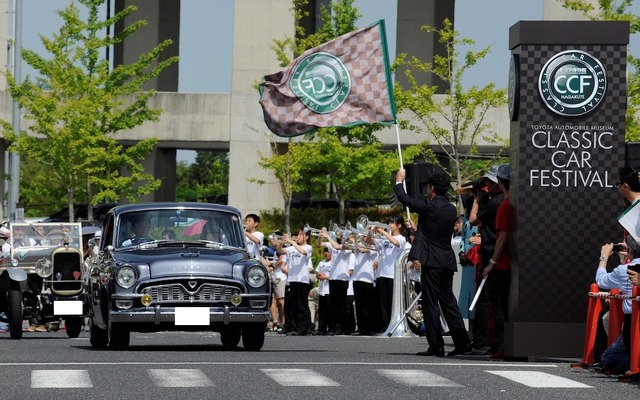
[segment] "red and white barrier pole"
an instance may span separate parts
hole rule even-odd
[[[582,365],[587,365],[591,364],[595,361],[594,356],[594,349],[597,327],[599,317],[601,309],[601,300],[596,296],[599,292],[599,288],[595,282],[590,285],[589,299],[584,343]]]
[[[609,309],[609,319],[608,340],[608,346],[612,345],[622,334],[622,327],[624,320],[624,316],[622,306],[623,300],[619,297],[615,297],[620,295],[620,289],[611,289],[609,293],[611,297],[610,296]]]

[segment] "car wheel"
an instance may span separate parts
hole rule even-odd
[[[108,330],[109,332],[109,347],[114,350],[123,350],[128,348],[130,343],[130,332],[123,324],[117,323],[112,322],[109,316]]]
[[[266,323],[252,323],[247,325],[243,328],[242,333],[243,347],[249,351],[259,351],[263,346],[265,337]]]
[[[241,332],[238,328],[232,327],[226,327],[220,332],[222,345],[226,348],[235,348],[239,344],[241,336]]]
[[[73,317],[71,318],[65,318],[65,325],[67,336],[70,338],[76,338],[79,336],[82,329],[82,318]]]
[[[108,330],[99,328],[94,322],[93,318],[89,318],[90,344],[95,348],[103,349],[107,347],[108,343]]]
[[[11,339],[21,339],[23,334],[22,332],[23,312],[22,294],[20,290],[16,289],[11,289],[8,294],[8,301],[9,305],[8,310],[8,319],[10,334]]]

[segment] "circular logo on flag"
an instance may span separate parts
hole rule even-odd
[[[340,58],[330,53],[321,52],[311,54],[301,60],[292,72],[290,83],[291,89],[307,108],[319,114],[331,113],[338,109],[344,102],[349,94],[351,87],[351,81],[349,72]]]
[[[607,80],[605,71],[600,61],[584,51],[574,50],[560,52],[552,57],[544,66],[539,77],[539,91],[543,101],[548,108],[557,114],[568,117],[581,116],[590,112],[602,102],[606,91]]]

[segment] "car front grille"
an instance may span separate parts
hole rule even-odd
[[[170,283],[145,287],[141,292],[150,294],[155,304],[183,302],[188,303],[193,303],[197,302],[206,303],[216,302],[229,303],[232,295],[241,292],[239,288],[222,284],[208,283],[199,284],[192,289],[187,289],[184,283]]]

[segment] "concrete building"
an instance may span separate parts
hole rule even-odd
[[[176,93],[178,72],[177,65],[148,85],[160,91],[151,101],[149,106],[165,110],[158,123],[150,123],[120,134],[123,143],[153,137],[159,138],[159,145],[145,162],[145,168],[163,181],[162,187],[154,193],[141,200],[173,200],[175,196],[175,149],[209,149],[229,151],[229,203],[239,208],[243,214],[284,206],[277,182],[270,172],[262,170],[257,164],[257,152],[267,155],[271,154],[270,139],[284,144],[286,140],[272,136],[264,123],[254,84],[260,77],[281,69],[271,48],[274,38],[293,37],[294,21],[290,12],[291,0],[256,1],[252,0],[235,0],[233,27],[233,63],[231,93],[201,94]],[[150,23],[122,46],[114,50],[114,61],[123,62],[136,58],[137,54],[164,39],[171,38],[178,44],[171,50],[179,54],[179,25],[180,1],[157,1],[145,1],[135,19],[145,18]],[[422,24],[434,24],[434,19],[449,15],[453,18],[453,3],[434,0],[398,0],[398,25],[403,27],[397,34],[397,48],[423,58],[433,53],[433,44],[419,47],[412,38]],[[496,132],[508,138],[509,122],[506,108],[490,110],[486,118]],[[555,0],[543,0],[545,5],[545,19],[576,19],[576,17],[558,5]],[[5,90],[5,82],[0,79],[0,119],[11,121],[12,100]],[[396,130],[389,128],[376,134],[382,142],[392,148],[396,145]],[[418,136],[411,132],[401,132],[402,145],[413,145],[429,139],[427,135]],[[116,9],[132,4],[137,4],[141,0],[115,0]],[[0,15],[6,15],[8,0],[0,0]],[[0,31],[0,43],[5,44],[8,40],[5,32]],[[0,65],[6,65],[6,54],[0,54]],[[264,186],[250,182],[252,178],[266,182]],[[326,0],[312,1],[313,7]],[[0,192],[4,193],[6,188],[0,187]]]

